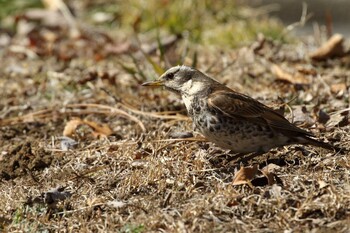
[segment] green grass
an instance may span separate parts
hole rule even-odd
[[[42,7],[42,4],[40,0],[0,0],[0,20],[10,15],[12,15],[16,13],[24,11],[26,9],[34,7]]]
[[[155,37],[159,34],[173,34],[180,35],[186,33],[191,42],[207,45],[217,45],[227,47],[236,47],[242,45],[242,41],[253,41],[258,33],[262,33],[267,37],[274,39],[279,39],[283,29],[283,25],[275,19],[268,18],[261,11],[238,5],[233,1],[222,1],[206,0],[207,1],[194,0],[161,1],[153,0],[146,1],[134,0],[130,1],[120,1],[102,5],[91,5],[90,13],[94,13],[98,11],[112,13],[115,17],[115,25],[130,32],[135,32],[152,35]]]
[[[128,224],[126,225],[118,232],[123,233],[140,233],[145,232],[145,228],[143,224],[139,225]]]
[[[191,42],[207,45],[216,45],[226,47],[234,47],[241,46],[243,41],[248,42],[254,40],[258,33],[262,33],[267,37],[274,39],[281,39],[281,35],[283,28],[282,24],[277,20],[269,18],[259,10],[236,4],[235,1],[195,0],[183,0],[171,1],[165,0],[161,1],[155,0],[144,1],[138,0],[120,1],[110,1],[96,2],[92,1],[85,5],[86,9],[82,9],[84,13],[85,18],[80,20],[92,20],[92,15],[97,12],[104,12],[113,16],[113,20],[106,22],[103,26],[107,28],[118,28],[124,32],[127,36],[131,36],[135,32],[149,35],[156,39],[157,35],[172,34],[180,35],[187,34]],[[29,8],[43,8],[42,2],[38,0],[0,0],[0,20],[8,16],[24,11]]]

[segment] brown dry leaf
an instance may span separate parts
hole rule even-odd
[[[345,53],[343,45],[344,38],[343,36],[339,34],[335,34],[325,43],[319,48],[315,51],[309,54],[309,58],[316,60],[324,60],[328,58],[343,56]]]
[[[284,70],[280,67],[276,65],[273,65],[271,68],[271,72],[276,76],[276,80],[287,82],[293,84],[309,84],[310,82],[311,81],[302,74],[303,73],[298,72],[294,74],[290,74],[290,73]]]
[[[86,125],[90,127],[93,131],[92,134],[94,138],[106,137],[107,136],[111,135],[113,132],[107,124],[101,124],[94,122],[86,120],[82,120],[78,118],[77,118],[68,122],[65,127],[63,133],[63,135],[68,137],[73,136],[78,126],[79,127],[81,125]]]
[[[337,84],[332,84],[331,87],[331,92],[338,95],[343,95],[347,88],[346,84],[344,83],[335,83]]]
[[[75,132],[76,128],[82,124],[83,124],[83,122],[80,118],[76,118],[74,119],[73,119],[68,122],[67,123],[64,129],[63,134],[64,136],[69,137],[73,136]]]
[[[111,135],[113,132],[107,124],[100,124],[95,122],[84,120],[84,124],[85,124],[91,127],[91,128],[95,131],[92,133],[95,138],[104,137]]]
[[[253,179],[256,174],[258,170],[258,165],[256,164],[252,165],[254,166],[246,167],[241,167],[239,171],[236,173],[232,184],[234,185],[238,185],[247,184],[251,187],[253,187],[252,183],[251,185],[251,180]]]
[[[272,185],[276,183],[275,178],[274,180],[275,175],[275,171],[281,167],[275,164],[271,163],[272,164],[269,164],[262,169],[261,170],[262,174],[266,177],[268,181],[268,185]]]

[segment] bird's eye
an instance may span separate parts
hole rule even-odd
[[[169,80],[174,78],[174,73],[170,73],[166,75],[166,79]]]

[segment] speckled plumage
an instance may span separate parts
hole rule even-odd
[[[321,147],[328,149],[334,149],[332,145],[313,139],[313,135],[306,131],[297,127],[274,110],[248,96],[236,92],[223,85],[197,70],[186,66],[177,66],[171,68],[167,71],[156,81],[145,83],[144,86],[164,86],[171,91],[180,94],[186,106],[189,115],[193,121],[194,128],[203,134],[208,140],[213,142],[219,146],[237,153],[266,152],[272,148],[292,144],[308,144]]]

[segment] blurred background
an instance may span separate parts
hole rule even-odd
[[[350,16],[349,12],[350,6],[350,1],[346,0],[334,0],[330,1],[326,0],[314,0],[310,1],[296,0],[250,0],[246,1],[239,1],[243,4],[245,3],[253,7],[270,6],[277,10],[271,11],[271,16],[278,17],[285,25],[291,24],[299,20],[302,12],[303,4],[307,4],[308,11],[311,15],[311,17],[306,23],[303,27],[296,28],[295,32],[300,35],[312,34],[315,26],[320,25],[327,25],[332,26],[333,33],[340,33],[346,36],[350,36]]]
[[[234,179],[238,161],[229,159],[230,155],[201,141],[181,139],[181,132],[190,132],[192,127],[181,99],[167,91],[144,88],[139,84],[155,79],[169,67],[180,64],[195,67],[236,91],[246,94],[280,111],[291,121],[313,132],[321,140],[349,149],[350,56],[348,35],[350,0],[266,0],[13,0],[0,0],[0,133],[0,232],[56,232],[64,228],[68,232],[125,232],[204,232],[208,229],[214,232],[292,232],[339,232],[348,230],[349,218],[349,156],[345,154],[326,154],[313,148],[285,147],[248,162],[257,163],[259,170],[273,171],[266,179],[260,176],[249,182],[257,188],[238,187],[228,184]],[[59,193],[65,201],[51,201],[52,193]]]
[[[68,7],[63,21],[44,11],[32,10],[37,9],[53,10],[62,9],[61,1],[55,0],[0,0],[0,18],[1,28],[13,29],[21,18],[61,27],[65,20],[71,21],[71,25],[76,17],[80,24],[89,24],[109,30],[123,30],[123,36],[119,33],[118,37],[126,37],[135,32],[139,32],[151,39],[155,38],[157,34],[168,33],[178,35],[188,35],[191,41],[207,44],[217,44],[232,47],[236,47],[254,39],[259,32],[269,38],[282,40],[286,39],[286,31],[298,36],[311,34],[324,30],[329,36],[334,33],[341,33],[348,36],[350,32],[349,28],[350,18],[348,11],[350,7],[350,1],[342,0],[327,1],[323,0],[305,1],[299,0],[251,0],[247,1],[237,0],[216,1],[210,0],[199,1],[195,0],[186,1],[182,0],[173,1],[165,0],[158,1],[154,0],[146,1],[139,0],[123,1],[100,0],[94,1],[90,0],[84,1],[65,1],[63,8]],[[286,25],[293,25],[286,29]]]

